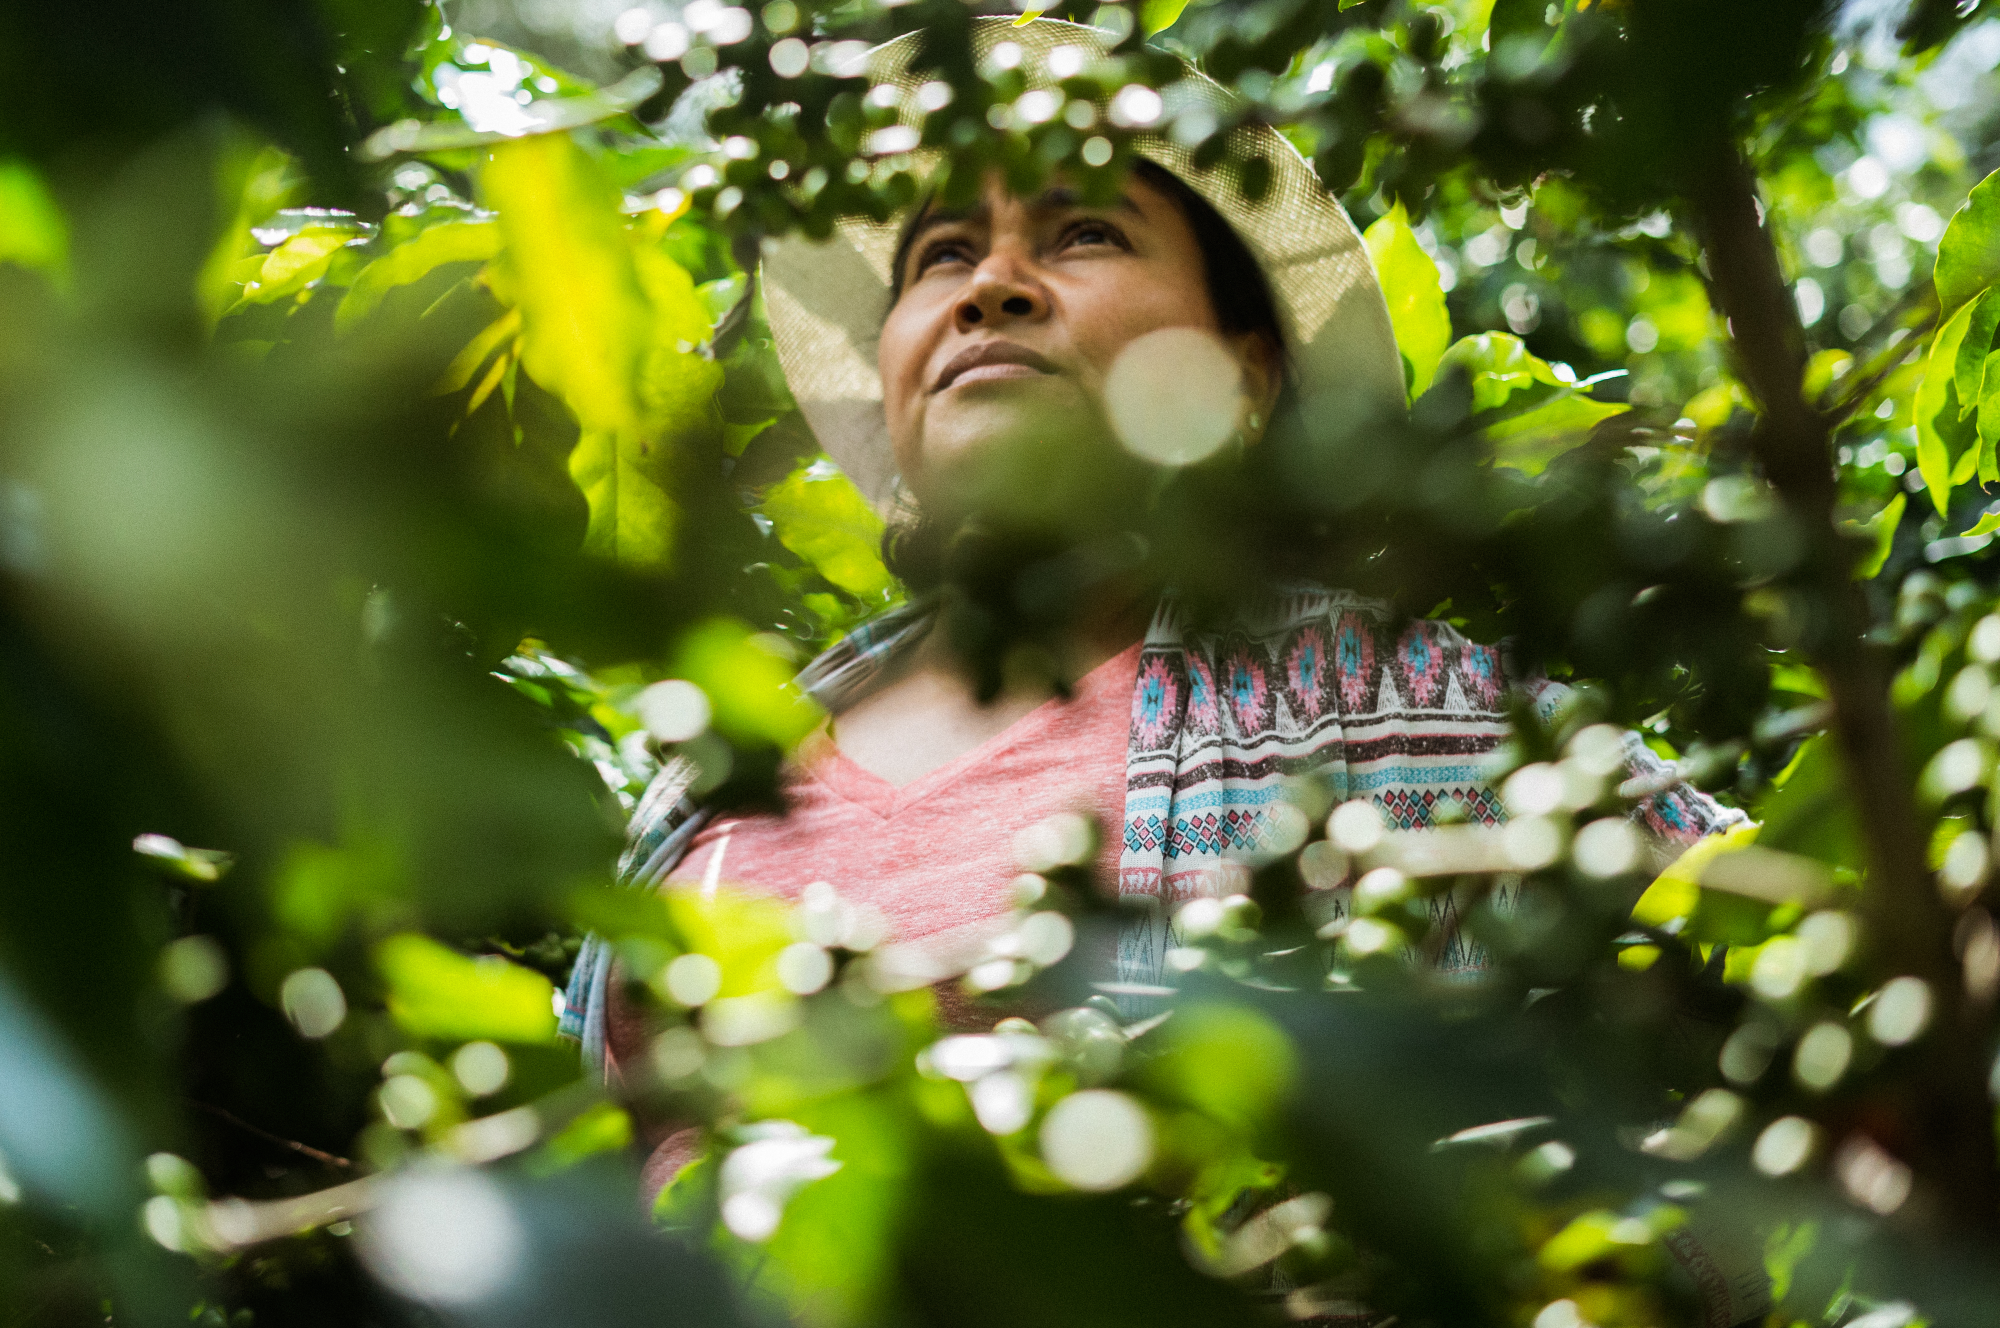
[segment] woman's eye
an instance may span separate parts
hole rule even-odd
[[[1104,222],[1086,221],[1071,227],[1064,237],[1066,243],[1097,245],[1108,244],[1121,247],[1124,242],[1123,235],[1114,227]]]
[[[969,261],[965,248],[960,242],[938,242],[926,248],[920,255],[915,268],[916,273],[920,275],[942,261],[948,260]]]

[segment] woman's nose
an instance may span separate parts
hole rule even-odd
[[[1010,319],[1039,319],[1049,308],[1046,295],[1037,282],[1009,258],[994,253],[973,272],[955,311],[959,329],[1004,322]]]

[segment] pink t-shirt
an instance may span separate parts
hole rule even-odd
[[[978,747],[905,786],[896,786],[857,765],[823,735],[805,743],[788,773],[789,815],[721,819],[702,830],[668,880],[678,883],[703,881],[719,852],[721,883],[794,899],[814,882],[829,881],[844,899],[882,910],[894,940],[915,941],[974,931],[1010,911],[1010,883],[1019,873],[1013,842],[1017,833],[1059,812],[1081,812],[1094,817],[1103,831],[1097,863],[1102,882],[1115,882],[1126,789],[1127,741],[1140,646],[1136,644],[1081,678],[1068,701],[1051,699]]]
[[[845,899],[882,910],[894,941],[935,941],[961,932],[974,937],[1011,911],[1010,883],[1019,873],[1012,840],[1020,831],[1060,812],[1093,815],[1103,832],[1097,862],[1099,882],[1115,889],[1126,788],[1126,754],[1140,647],[1136,644],[1081,678],[1068,702],[1052,699],[970,752],[900,788],[860,768],[824,736],[805,743],[786,773],[790,814],[724,818],[704,828],[668,879],[673,883],[701,882],[718,851],[722,856],[719,883],[793,899],[814,882],[829,881]],[[646,1195],[652,1196],[699,1152],[699,1131],[660,1124],[649,1132],[650,1157],[643,1170]],[[608,1061],[611,1072],[644,1049],[645,1022],[613,983],[608,1014]],[[953,1028],[989,1027],[995,1015],[971,1007],[953,982],[937,986],[941,1019]]]

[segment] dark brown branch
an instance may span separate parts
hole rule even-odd
[[[287,1139],[244,1121],[225,1109],[204,1102],[194,1102],[190,1104],[256,1137],[334,1168],[350,1171],[354,1165],[350,1159],[329,1153],[298,1141]]]
[[[1996,1176],[1992,1107],[1988,1099],[1984,1014],[1967,1002],[1951,939],[1955,918],[1931,879],[1908,754],[1888,698],[1890,669],[1882,654],[1864,641],[1869,622],[1865,600],[1851,578],[1853,552],[1837,538],[1830,421],[1805,401],[1805,338],[1770,235],[1760,220],[1755,179],[1731,143],[1722,143],[1688,193],[1717,300],[1730,326],[1741,375],[1764,411],[1749,443],[1765,474],[1811,533],[1813,552],[1803,588],[1822,606],[1827,626],[1807,651],[1826,680],[1833,708],[1832,727],[1869,852],[1864,908],[1872,946],[1890,971],[1923,977],[1936,1000],[1936,1021],[1922,1058],[1911,1063],[1910,1138],[1899,1143],[1942,1216],[1963,1232],[2000,1233],[2000,1176]]]

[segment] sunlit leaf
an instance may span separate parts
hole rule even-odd
[[[430,153],[502,143],[525,135],[556,134],[626,114],[658,91],[663,80],[657,67],[648,63],[601,90],[536,98],[525,106],[499,107],[509,122],[500,128],[493,125],[405,119],[391,124],[371,135],[356,152],[362,160],[379,161],[403,153]]]
[[[433,389],[438,394],[448,394],[461,390],[469,384],[472,378],[501,345],[519,335],[521,323],[519,309],[508,311],[474,337],[454,359]]]
[[[1503,332],[1487,332],[1461,338],[1444,352],[1437,368],[1456,364],[1470,375],[1473,396],[1472,411],[1475,415],[1503,407],[1515,393],[1533,391],[1536,387],[1557,388],[1564,386],[1548,363],[1533,355],[1519,338]]]
[[[343,226],[309,226],[287,239],[264,258],[253,281],[245,286],[242,299],[247,302],[268,303],[294,294],[325,274],[336,253],[360,236],[357,229]]]
[[[503,243],[500,295],[522,312],[524,367],[533,378],[565,401],[586,431],[634,432],[642,419],[636,384],[652,320],[614,191],[590,160],[565,137],[551,134],[497,145],[480,177],[481,194],[498,213]]]
[[[2000,513],[1988,512],[1982,514],[1974,526],[1961,533],[1962,539],[1988,535],[2000,530]]]
[[[791,908],[785,901],[738,889],[718,889],[711,894],[706,887],[675,886],[663,892],[668,917],[677,937],[693,952],[707,955],[721,964],[723,975],[720,996],[739,996],[777,989],[781,985],[773,963],[779,953],[795,940]]]
[[[1973,189],[1965,204],[1955,213],[1940,240],[1934,275],[1941,309],[1949,316],[1985,289],[2000,282],[2000,172],[1994,172]]]
[[[564,400],[583,430],[568,466],[589,505],[587,551],[640,566],[663,566],[671,556],[678,519],[670,481],[676,446],[695,430],[716,427],[712,399],[722,371],[687,344],[705,333],[706,319],[689,279],[663,255],[648,250],[642,260],[619,210],[617,192],[590,159],[563,136],[544,136],[498,145],[481,177],[482,191],[497,211],[504,245],[496,291],[522,312],[522,364],[530,375]]]
[[[500,230],[494,222],[458,221],[432,226],[368,264],[355,279],[335,311],[335,331],[349,331],[376,309],[392,289],[415,282],[439,266],[450,263],[489,260],[499,252]]]
[[[1693,912],[1701,898],[1700,880],[1704,869],[1718,857],[1748,846],[1756,840],[1760,828],[1753,823],[1737,827],[1721,835],[1705,838],[1684,851],[1676,861],[1660,873],[1635,904],[1631,915],[1634,921],[1646,926],[1659,927]]]
[[[211,326],[239,300],[244,282],[255,277],[255,259],[261,259],[262,248],[251,228],[285,205],[292,186],[293,167],[290,158],[273,146],[238,145],[227,168],[218,171],[218,210],[231,216],[229,225],[220,233],[197,277],[196,288],[202,311]]]
[[[1428,387],[1451,340],[1451,327],[1437,266],[1419,244],[1400,201],[1367,229],[1364,236],[1387,302],[1395,337],[1403,358],[1410,397],[1419,396]]]
[[[1947,512],[1953,483],[1951,475],[1954,450],[1963,445],[1972,431],[1963,425],[1957,403],[1956,372],[1957,352],[1971,323],[1974,306],[1965,305],[1939,331],[1927,359],[1924,377],[1914,397],[1917,432],[1917,466],[1940,516]]]
[[[1178,19],[1187,6],[1188,0],[1143,0],[1140,16],[1140,26],[1145,36],[1150,37],[1172,26]]]
[[[462,1041],[480,1039],[526,1043],[543,1043],[553,1038],[556,1022],[552,1002],[553,987],[545,976],[496,956],[468,957],[424,936],[406,932],[383,941],[375,951],[376,964],[388,986],[388,1010],[399,1026],[414,1035]]]
[[[766,492],[760,507],[774,523],[780,542],[814,566],[830,582],[865,600],[885,600],[894,593],[895,582],[880,559],[883,519],[841,471],[826,463],[814,463],[797,471]]]

